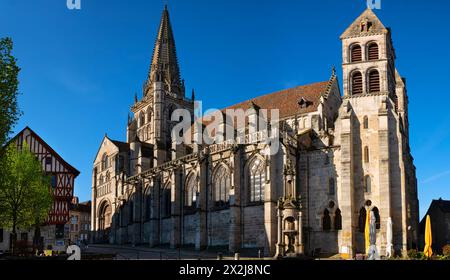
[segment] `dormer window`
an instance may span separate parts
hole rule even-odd
[[[300,101],[298,102],[299,106],[303,109],[304,108],[310,107],[309,106],[313,103],[311,102],[306,99],[302,97]]]

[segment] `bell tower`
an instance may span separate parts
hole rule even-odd
[[[343,47],[343,60],[344,96],[347,97],[358,95],[377,94],[387,95],[394,101],[396,100],[395,93],[396,89],[395,84],[395,51],[392,44],[391,34],[390,29],[386,28],[383,24],[369,7],[359,16],[341,36]]]
[[[135,102],[131,109],[134,115],[128,126],[128,136],[129,142],[136,140],[153,145],[154,157],[154,166],[161,164],[172,159],[176,155],[182,155],[181,145],[174,145],[171,133],[173,128],[177,122],[171,120],[172,114],[176,109],[187,109],[193,116],[194,101],[185,97],[185,84],[180,75],[180,68],[178,62],[174,37],[168,9],[166,4],[163,11],[156,39],[149,71],[147,79],[144,84],[143,89],[142,99],[139,101],[136,95]]]
[[[385,26],[369,7],[352,23],[340,37],[342,42],[344,95],[339,118],[341,150],[341,168],[342,168],[339,204],[343,214],[340,253],[350,255],[365,251],[365,241],[362,229],[357,225],[364,215],[371,212],[377,213],[380,224],[377,230],[377,240],[385,240],[387,219],[392,218],[394,225],[394,241],[397,251],[406,251],[408,224],[414,226],[415,222],[407,216],[407,207],[415,208],[414,196],[408,197],[408,189],[414,187],[408,183],[408,177],[416,177],[409,148],[408,137],[407,102],[405,79],[401,78],[396,69],[395,62],[396,56],[391,37],[391,30]],[[377,241],[378,251],[383,253],[387,246],[384,241]]]

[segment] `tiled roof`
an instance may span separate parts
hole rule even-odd
[[[225,114],[227,109],[241,109],[245,111],[249,109],[255,104],[260,109],[265,109],[269,110],[274,109],[279,109],[279,118],[283,119],[288,117],[317,111],[321,96],[329,91],[330,81],[324,81],[283,90],[273,93],[260,96],[225,108],[221,110]],[[206,126],[214,120],[208,121],[204,120],[201,122]],[[193,134],[195,123],[189,133]],[[307,105],[301,106],[301,102]],[[248,123],[248,119],[246,119],[246,124]],[[270,119],[270,111],[269,114]]]
[[[246,110],[252,107],[252,102],[261,109],[280,109],[280,119],[281,119],[298,114],[310,113],[316,111],[319,104],[320,96],[326,92],[329,81],[322,82],[296,87],[261,96],[233,105],[222,110],[223,111],[230,109],[241,109]],[[307,106],[301,107],[298,103],[303,99],[307,102]]]
[[[129,143],[121,142],[122,141],[111,140],[111,142],[119,148],[119,151],[128,151],[130,148]]]

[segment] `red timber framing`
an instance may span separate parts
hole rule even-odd
[[[51,186],[48,186],[52,189],[53,197],[53,205],[47,220],[47,224],[54,225],[59,225],[66,224],[69,220],[69,215],[70,203],[73,197],[74,191],[74,186],[75,178],[81,173],[70,165],[41,138],[33,131],[28,127],[27,127],[16,135],[10,142],[14,141],[19,148],[23,147],[24,143],[26,143],[31,151],[42,164],[43,169],[47,175],[51,177]]]

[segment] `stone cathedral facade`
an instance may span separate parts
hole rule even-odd
[[[391,33],[370,9],[363,12],[342,35],[343,94],[334,70],[329,80],[288,89],[254,98],[228,108],[251,111],[250,118],[258,115],[260,109],[280,109],[280,147],[275,155],[263,155],[266,144],[253,142],[237,144],[218,143],[213,145],[189,144],[177,145],[170,135],[175,124],[171,119],[172,112],[178,108],[186,109],[194,115],[194,96],[187,98],[177,59],[174,36],[166,7],[161,20],[147,81],[144,85],[142,99],[135,98],[128,122],[126,142],[116,141],[105,136],[94,161],[92,183],[92,228],[95,232],[93,241],[120,244],[149,244],[149,246],[194,247],[199,250],[216,247],[234,252],[246,250],[262,250],[268,256],[283,256],[293,254],[309,254],[320,247],[322,253],[341,254],[349,257],[365,252],[364,228],[367,213],[371,211],[376,216],[378,249],[382,255],[386,250],[386,231],[388,217],[393,221],[393,246],[399,254],[417,243],[418,211],[417,181],[409,143],[408,99],[405,80],[397,71]],[[257,138],[259,132],[237,127],[247,138],[253,133]]]

